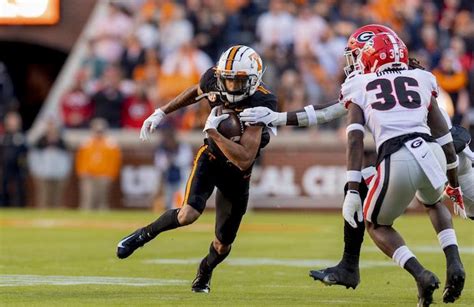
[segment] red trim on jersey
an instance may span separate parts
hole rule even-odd
[[[353,102],[351,101],[347,101],[344,103],[344,106],[347,110],[349,105],[349,104]]]
[[[375,175],[372,175],[367,178],[365,179],[364,180],[367,186],[368,185],[369,185],[372,180],[373,179]]]
[[[432,91],[431,95],[432,93],[432,97],[433,95],[436,99],[438,96],[438,92],[436,91]]]
[[[367,212],[371,202],[374,194],[379,184],[381,175],[380,174],[380,163],[378,167],[377,166],[377,171],[376,176],[377,174],[376,180],[374,185],[370,191],[369,195],[367,200],[363,211],[364,219],[365,221],[367,217]]]

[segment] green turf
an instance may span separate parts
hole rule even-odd
[[[307,260],[316,259],[338,261],[342,247],[342,222],[340,214],[296,213],[249,213],[245,216],[242,227],[228,261],[219,266],[214,274],[211,294],[195,294],[190,291],[190,284],[195,274],[198,260],[190,264],[149,264],[146,260],[167,259],[199,259],[204,256],[213,237],[214,217],[211,211],[191,226],[163,234],[126,260],[118,260],[115,256],[115,246],[120,239],[136,228],[155,219],[156,215],[148,212],[136,212],[84,213],[73,211],[44,211],[0,210],[0,275],[78,276],[95,276],[128,278],[133,277],[172,280],[184,280],[182,284],[161,286],[99,285],[95,284],[77,285],[61,285],[7,286],[8,281],[0,279],[0,306],[162,306],[166,305],[181,306],[195,305],[204,306],[295,306],[299,305],[330,306],[348,305],[353,306],[416,306],[416,287],[414,281],[405,271],[395,266],[380,266],[361,269],[362,282],[356,291],[335,286],[327,287],[308,278],[309,266],[260,265],[246,266],[233,264],[229,261],[244,258],[294,260]],[[467,273],[466,286],[462,297],[455,305],[471,305],[474,300],[474,222],[455,219],[455,225],[460,245],[466,251],[462,256]],[[409,247],[438,246],[437,240],[427,217],[423,215],[403,216],[395,225],[405,237]],[[444,255],[438,251],[415,251],[420,261],[439,276],[444,285]],[[363,261],[380,261],[390,264],[390,260],[375,249],[371,240],[366,236],[362,256]],[[441,289],[435,293],[435,302],[441,303]]]

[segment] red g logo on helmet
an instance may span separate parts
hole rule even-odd
[[[370,40],[375,34],[374,32],[370,31],[366,31],[361,33],[356,37],[356,40],[361,43],[364,43]]]

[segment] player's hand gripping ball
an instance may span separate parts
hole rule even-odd
[[[228,114],[229,116],[225,119],[221,121],[217,127],[217,131],[225,137],[235,142],[239,142],[242,135],[244,131],[244,127],[238,115],[235,111],[231,109],[227,109],[220,105],[217,110],[217,115]]]

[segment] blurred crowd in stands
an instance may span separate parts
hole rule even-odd
[[[110,182],[118,176],[120,165],[120,148],[110,140],[102,137],[107,128],[139,129],[144,119],[156,108],[163,105],[183,90],[199,81],[200,76],[217,61],[220,54],[232,44],[245,44],[254,47],[262,56],[266,70],[263,81],[279,98],[279,111],[299,109],[308,104],[323,104],[338,98],[340,87],[345,78],[342,68],[344,64],[343,54],[348,35],[362,24],[379,23],[392,27],[407,44],[411,57],[418,59],[422,65],[433,72],[445,93],[442,97],[455,123],[467,126],[474,121],[467,116],[474,103],[474,0],[322,0],[318,1],[304,0],[223,0],[116,0],[110,2],[106,16],[99,21],[92,36],[88,38],[87,52],[70,88],[65,90],[59,103],[59,112],[64,128],[91,128],[91,138],[79,148],[75,161],[76,171],[81,182],[81,208],[91,209],[93,203],[102,208],[108,207],[107,200],[100,197],[110,188]],[[15,98],[15,92],[5,66],[0,62],[0,146],[2,183],[0,197],[0,205],[24,205],[24,182],[28,167],[41,191],[54,191],[38,196],[39,206],[58,203],[64,184],[73,168],[73,160],[61,137],[61,127],[55,119],[48,123],[45,135],[28,150],[22,129],[20,115],[8,107]],[[157,149],[156,165],[163,170],[171,189],[175,189],[182,175],[172,169],[178,164],[190,165],[191,150],[171,141]],[[205,103],[199,103],[168,117],[165,124],[169,131],[201,129],[210,109]],[[339,123],[330,123],[325,129],[337,128]]]
[[[473,93],[473,66],[474,38],[474,3],[468,0],[410,1],[380,0],[358,1],[320,1],[298,0],[292,1],[204,0],[171,1],[161,0],[137,0],[133,1],[115,1],[110,5],[107,17],[101,20],[89,42],[89,51],[71,89],[63,97],[61,104],[62,116],[67,127],[85,127],[93,116],[105,118],[111,127],[138,129],[151,110],[164,104],[184,89],[198,82],[200,75],[216,62],[221,52],[233,44],[247,44],[253,46],[262,56],[266,69],[264,81],[279,98],[279,110],[295,110],[309,103],[320,104],[336,99],[345,76],[342,69],[344,62],[343,54],[348,35],[359,26],[371,23],[381,23],[391,26],[409,46],[410,54],[435,73],[440,84],[452,101],[454,121],[460,124],[469,107],[469,88]],[[203,102],[169,118],[172,126],[180,130],[201,129],[207,115],[207,106]]]

